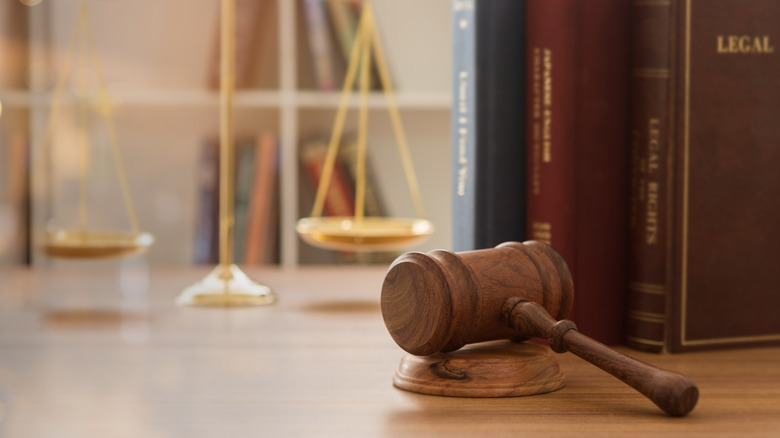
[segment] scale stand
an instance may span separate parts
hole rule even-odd
[[[203,280],[186,288],[175,300],[178,305],[219,307],[256,306],[271,304],[277,300],[271,289],[252,280],[232,261],[234,238],[233,230],[234,224],[234,165],[235,156],[233,132],[233,101],[235,70],[234,60],[235,54],[235,0],[221,0],[221,43],[220,116],[220,194],[219,219],[220,263]]]
[[[565,382],[557,361],[548,348],[542,345],[527,342],[495,341],[479,344],[473,344],[451,353],[438,353],[428,356],[407,355],[403,357],[393,379],[394,386],[408,391],[432,395],[463,397],[508,397],[532,395],[552,392],[564,387]]]

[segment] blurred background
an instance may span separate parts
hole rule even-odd
[[[219,128],[219,0],[98,0],[86,2],[95,46],[86,37],[73,43],[81,3],[76,0],[3,0],[0,9],[0,264],[51,263],[38,249],[44,230],[72,227],[79,222],[82,195],[87,194],[90,227],[101,230],[130,228],[110,140],[109,123],[113,122],[140,229],[155,235],[156,242],[145,256],[152,265],[210,264],[216,262],[217,168]],[[331,133],[360,4],[347,1],[237,0],[235,130],[236,143],[235,258],[240,264],[293,266],[312,264],[387,263],[395,254],[361,255],[320,250],[302,243],[295,232],[295,221],[310,214],[317,177],[314,170]],[[438,231],[419,250],[450,248],[450,196],[451,16],[449,0],[374,0],[374,11],[428,216]],[[374,65],[369,104],[369,184],[373,193],[368,201],[380,215],[408,217],[416,215]],[[349,157],[356,130],[358,98],[353,96],[337,169],[353,184]],[[79,142],[82,135],[89,136],[89,154],[80,155]],[[354,191],[348,183],[340,195],[349,200]],[[109,99],[100,94],[102,80]],[[86,162],[86,187],[81,186]]]

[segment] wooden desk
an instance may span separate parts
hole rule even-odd
[[[530,397],[498,399],[469,399],[436,397],[407,393],[391,386],[392,375],[402,354],[385,330],[377,304],[384,268],[271,270],[249,271],[254,277],[273,287],[281,300],[274,306],[248,309],[176,308],[173,299],[186,285],[204,276],[207,270],[146,270],[145,265],[132,262],[100,264],[97,269],[71,263],[61,270],[0,270],[0,437],[134,437],[267,437],[322,436],[344,437],[559,436],[692,436],[711,437],[780,436],[780,348],[674,355],[653,355],[624,350],[643,360],[687,374],[699,384],[701,396],[698,407],[686,418],[671,418],[624,384],[571,355],[558,355],[568,385],[558,392]]]

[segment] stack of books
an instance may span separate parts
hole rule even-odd
[[[453,78],[453,136],[454,250],[467,250],[494,246],[504,240],[536,239],[549,242],[566,258],[575,280],[575,302],[572,318],[583,332],[607,344],[623,343],[650,351],[678,351],[780,342],[780,320],[774,316],[780,273],[774,266],[780,259],[780,153],[780,132],[775,122],[780,116],[780,89],[770,82],[780,74],[780,55],[774,46],[780,39],[780,4],[771,0],[596,0],[585,2],[574,0],[453,0],[454,65]],[[521,173],[524,187],[515,182]]]

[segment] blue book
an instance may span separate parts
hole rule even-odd
[[[194,254],[193,261],[197,264],[213,264],[217,262],[218,235],[218,182],[219,148],[218,144],[214,139],[204,142],[201,150],[201,154],[197,177],[199,203],[194,244]]]
[[[526,65],[525,61],[526,43],[525,0],[452,0],[453,26],[453,105],[452,113],[453,219],[453,251],[462,251],[492,247],[503,242],[525,240],[526,230]]]

